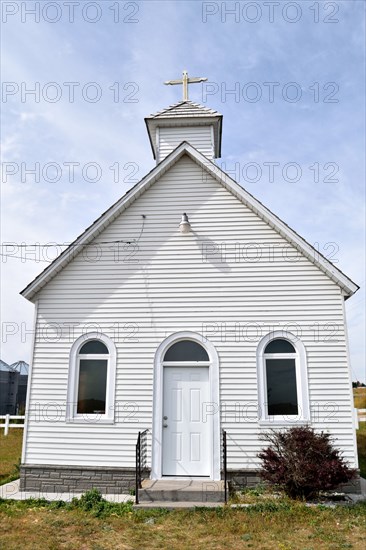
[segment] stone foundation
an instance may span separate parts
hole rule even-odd
[[[38,492],[40,497],[44,496],[48,493],[69,493],[73,494],[82,493],[93,488],[97,488],[104,494],[129,494],[131,490],[135,489],[135,468],[116,468],[76,466],[32,465],[20,465],[20,491]],[[230,490],[234,491],[254,487],[262,482],[259,472],[255,470],[228,470],[227,474]],[[338,488],[337,492],[361,494],[360,476],[353,481]],[[143,479],[148,479],[150,475],[150,468],[143,471]]]
[[[227,475],[229,483],[230,490],[235,491],[240,490],[246,488],[252,488],[259,484],[259,483],[263,483],[258,471],[254,470],[246,470],[228,470]],[[344,485],[338,487],[335,491],[344,493],[349,494],[361,494],[361,483],[359,473],[357,478],[350,482]]]
[[[97,488],[104,494],[128,494],[130,490],[135,488],[135,468],[114,468],[79,466],[30,465],[21,465],[20,470],[20,490],[24,491],[39,492],[40,496],[45,493],[82,493],[93,488]],[[149,477],[149,471],[145,471],[144,477]]]
[[[240,470],[227,470],[227,477],[229,484],[230,490],[235,491],[240,490],[246,488],[250,488],[254,487],[260,483],[264,483],[259,475],[258,471],[254,470],[247,470],[244,469]]]
[[[338,492],[342,492],[348,494],[360,494],[362,493],[361,488],[361,481],[359,473],[358,476],[352,481],[344,485],[340,486],[335,490]]]

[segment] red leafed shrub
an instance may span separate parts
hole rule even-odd
[[[339,485],[347,482],[356,477],[357,471],[349,467],[337,448],[333,448],[331,435],[323,432],[317,434],[312,427],[306,426],[302,427],[292,427],[284,431],[278,431],[270,430],[261,437],[271,445],[267,448],[262,450],[258,455],[262,462],[261,476],[268,482],[282,488],[291,498],[314,498],[319,492],[334,489]]]

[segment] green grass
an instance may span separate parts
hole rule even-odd
[[[359,422],[359,428],[357,431],[357,442],[359,463],[360,473],[361,477],[366,478],[366,422]],[[354,406],[357,408],[366,409],[366,387],[361,387],[353,389],[354,401]]]
[[[18,467],[20,462],[22,446],[23,429],[19,428],[15,429],[10,428],[7,436],[4,436],[4,431],[1,427],[0,434],[0,485],[11,481],[19,477]]]
[[[132,511],[131,506],[124,504],[105,504],[93,494],[80,503],[47,503],[41,500],[21,501],[0,501],[0,522],[2,526],[2,543],[4,548],[17,550],[26,543],[26,548],[37,550],[75,549],[98,550],[131,550],[150,549],[189,550],[193,548],[201,550],[236,550],[251,548],[267,550],[331,550],[348,549],[363,550],[366,533],[366,504],[331,509],[320,506],[310,508],[298,502],[268,502],[255,505],[250,509],[226,508],[167,511],[163,509]]]
[[[354,406],[357,408],[362,409],[366,409],[366,387],[361,387],[359,388],[355,388],[353,389],[354,401]]]
[[[26,543],[27,550],[57,550],[61,548],[68,550],[117,550],[164,549],[175,550],[189,550],[193,548],[205,550],[226,550],[247,548],[269,550],[316,550],[363,549],[366,535],[366,504],[330,509],[320,505],[310,508],[303,504],[286,499],[262,498],[263,488],[252,489],[246,497],[247,501],[255,503],[251,509],[230,508],[198,509],[191,511],[141,510],[133,511],[130,504],[113,504],[105,502],[94,491],[80,501],[66,504],[62,502],[48,503],[43,500],[17,501],[0,501],[0,522],[2,526],[2,543],[4,548],[17,550]],[[14,479],[17,475],[16,465],[20,459],[23,429],[10,430],[6,437],[0,432],[0,483]],[[366,478],[366,423],[361,423],[357,434],[361,473]]]

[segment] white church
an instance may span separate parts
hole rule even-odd
[[[306,424],[331,433],[335,443],[353,468],[358,466],[345,310],[345,301],[357,291],[357,285],[220,168],[215,160],[221,157],[222,114],[188,100],[188,84],[202,79],[188,78],[186,71],[181,80],[169,84],[183,83],[183,100],[145,119],[156,166],[80,235],[68,248],[21,292],[35,307],[35,329],[27,403],[27,413],[21,469],[21,490],[62,492],[82,492],[95,486],[105,493],[125,493],[164,482],[164,487],[195,483],[250,485],[257,482],[263,432]],[[337,325],[336,338],[330,328]]]

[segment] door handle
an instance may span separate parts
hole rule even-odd
[[[169,426],[167,424],[163,424],[163,427],[166,428]]]

